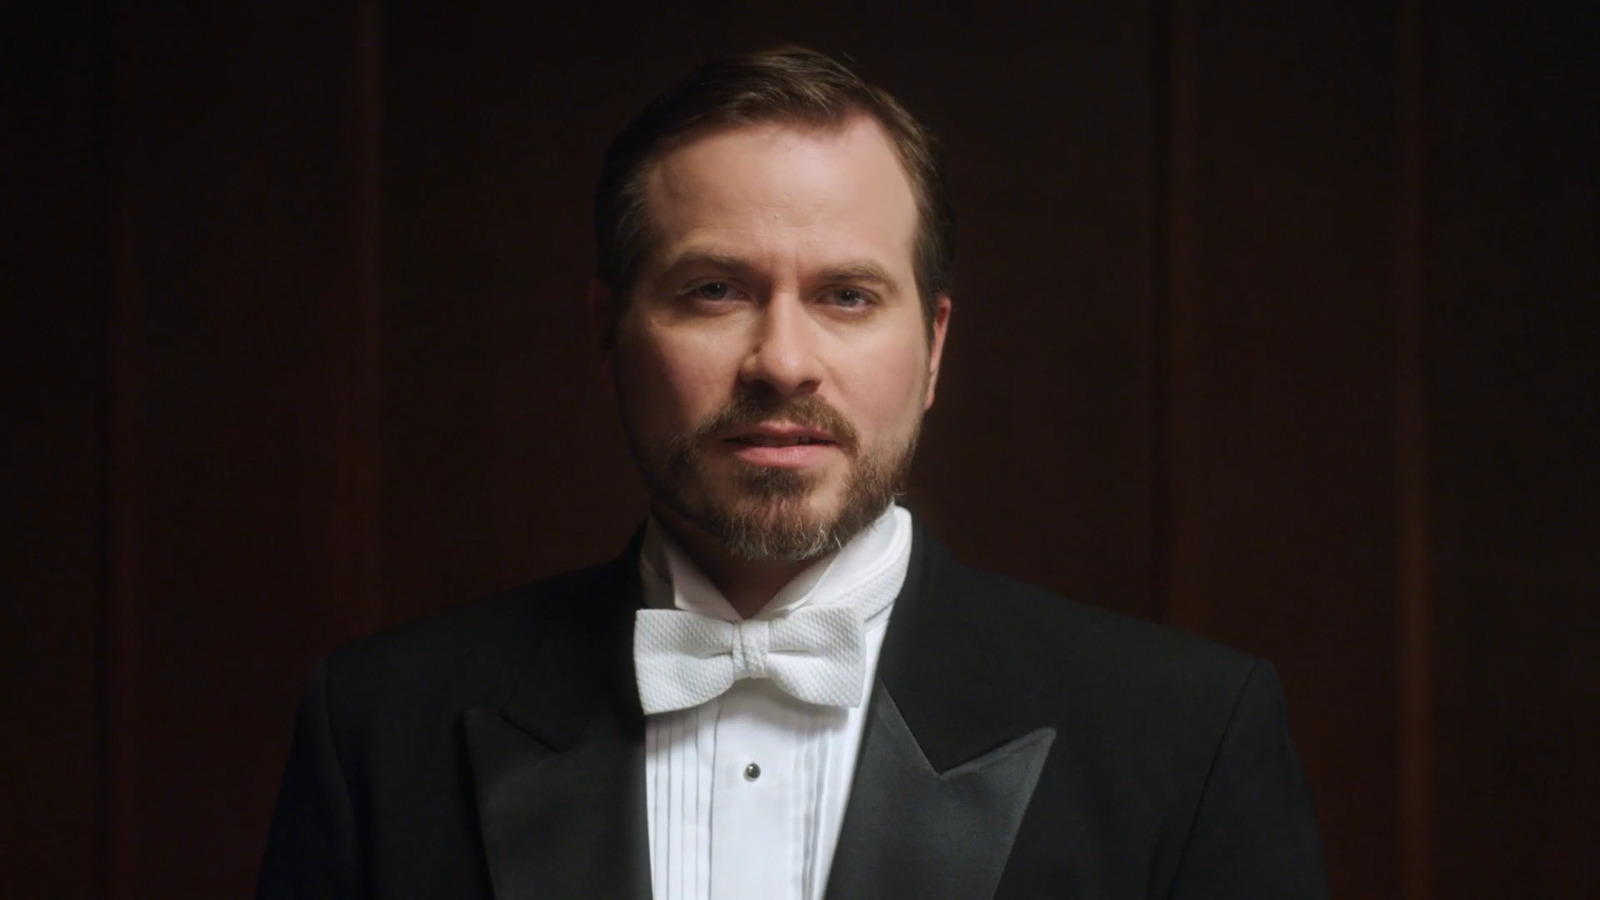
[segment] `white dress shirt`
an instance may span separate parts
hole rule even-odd
[[[878,658],[892,606],[892,600],[865,621],[866,661],[861,705],[852,708],[815,706],[792,698],[765,679],[738,680],[723,696],[691,708],[646,717],[646,780],[652,880],[656,900],[818,900],[823,896],[845,811]],[[894,505],[837,553],[817,561],[784,587],[756,617],[763,618],[803,606],[857,603],[863,594],[895,596],[904,582],[911,550],[911,521],[908,511]],[[740,616],[678,546],[652,520],[639,558],[646,602],[653,608],[687,610],[733,622]]]

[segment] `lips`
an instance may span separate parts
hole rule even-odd
[[[738,392],[726,406],[704,420],[695,428],[690,445],[701,450],[716,450],[746,464],[761,467],[798,468],[827,464],[839,457],[853,458],[859,453],[859,435],[850,420],[816,395],[782,398],[748,390]]]
[[[722,439],[723,444],[731,449],[733,456],[747,464],[765,468],[808,469],[822,463],[838,449],[838,443],[829,432],[801,426],[777,425],[741,429]]]

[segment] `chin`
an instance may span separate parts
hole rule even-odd
[[[735,556],[754,561],[803,561],[823,556],[840,548],[849,538],[838,529],[840,516],[838,501],[824,501],[813,492],[798,496],[764,496],[738,491],[709,500],[696,518],[697,523]]]

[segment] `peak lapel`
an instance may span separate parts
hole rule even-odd
[[[496,898],[613,898],[647,900],[651,895],[644,782],[643,723],[633,679],[630,620],[638,604],[636,541],[598,588],[568,599],[561,615],[553,616],[546,637],[516,694],[504,709],[477,708],[466,711],[462,723],[489,868]]]
[[[992,898],[1055,734],[1053,729],[1039,728],[975,759],[943,772],[936,771],[923,753],[881,681],[875,687],[872,716],[865,735],[851,797],[829,881],[828,898],[916,897],[925,900]]]
[[[958,596],[949,587],[956,564],[931,539],[918,518],[907,580],[892,612],[851,794],[826,893],[833,900],[913,896],[923,900],[969,900],[993,897],[1056,733],[1003,704],[973,702],[979,680],[950,675],[971,666],[953,665],[962,651],[959,639],[966,629],[983,626],[981,597]]]
[[[495,710],[477,709],[467,712],[464,725],[477,785],[477,803],[496,898],[581,898],[608,897],[649,899],[650,891],[642,781],[643,762],[638,745],[612,734],[594,734],[562,753],[548,752]]]

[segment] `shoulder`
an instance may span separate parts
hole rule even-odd
[[[977,571],[958,563],[929,539],[919,565],[917,593],[892,614],[904,630],[890,692],[937,768],[961,764],[1042,728],[1055,733],[1012,856],[1012,872],[1032,869],[1040,884],[1056,876],[1065,853],[1085,878],[1115,881],[1132,872],[1128,890],[1165,885],[1228,885],[1218,896],[1322,896],[1314,821],[1288,733],[1280,686],[1270,664],[1207,638],[1085,604],[1012,578]],[[1059,835],[1075,835],[1064,851]]]
[[[627,587],[626,566],[619,560],[558,574],[449,610],[380,631],[339,648],[325,658],[318,669],[331,705],[356,715],[373,710],[455,709],[467,704],[501,704],[551,638],[585,628],[619,604]]]
[[[920,562],[917,589],[893,614],[891,629],[899,628],[892,651],[886,643],[885,660],[902,685],[924,684],[940,698],[926,713],[974,724],[960,752],[978,751],[1024,723],[1076,730],[1114,755],[1139,746],[1159,755],[1183,747],[1215,746],[1244,697],[1276,698],[1278,685],[1270,667],[1257,658],[1198,635],[1079,602],[1020,580],[968,568],[928,539]]]
[[[1178,628],[1116,612],[1004,576],[968,569],[957,564],[951,574],[972,597],[982,597],[982,609],[968,609],[983,620],[972,625],[987,638],[1011,647],[1015,656],[1034,661],[1051,660],[1083,677],[1096,672],[1112,677],[1125,689],[1140,686],[1152,687],[1220,681],[1234,684],[1261,661],[1224,644]]]
[[[1082,689],[1102,681],[1114,682],[1121,692],[1141,689],[1179,691],[1189,684],[1238,685],[1261,661],[1235,649],[1181,629],[1110,611],[1016,579],[962,565],[932,539],[926,541],[914,611],[916,640],[956,651],[963,646],[982,658],[989,672],[1021,681],[1070,678]]]

